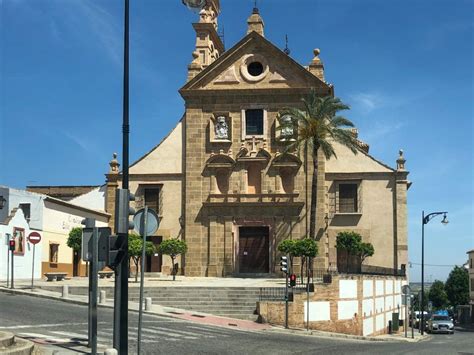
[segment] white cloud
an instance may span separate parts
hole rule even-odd
[[[371,112],[376,109],[380,108],[383,104],[383,99],[381,95],[374,93],[367,93],[359,92],[361,93],[356,93],[349,96],[351,102],[354,109],[358,110],[366,114]]]
[[[63,131],[62,134],[73,142],[83,150],[86,152],[91,153],[96,153],[99,151],[96,146],[93,142],[83,137],[79,137],[72,134],[68,132]]]

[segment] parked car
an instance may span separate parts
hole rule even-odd
[[[419,311],[415,311],[414,314],[414,318],[413,320],[415,324],[414,323],[415,328],[419,328],[419,324],[421,319],[421,312]],[[425,311],[424,314],[424,316],[425,324],[428,319],[428,312]]]
[[[427,323],[427,331],[430,333],[444,332],[454,334],[454,324],[452,318],[446,315],[441,315],[433,314],[429,319]]]

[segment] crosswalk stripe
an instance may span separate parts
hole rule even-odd
[[[232,334],[224,328],[215,328],[203,327],[191,326],[186,327],[189,328],[196,329],[201,331],[205,331],[221,335],[231,336]],[[243,330],[233,329],[231,330],[234,331],[241,331]]]
[[[43,334],[33,333],[20,333],[19,335],[20,337],[31,338],[37,338],[46,340],[50,342],[64,343],[71,342],[71,340],[70,339],[60,338],[51,337],[47,335]]]
[[[49,331],[54,334],[68,336],[73,338],[77,338],[81,340],[86,340],[87,342],[88,338],[87,335],[76,333],[69,332],[55,331]]]
[[[155,329],[153,328],[155,327],[149,327],[152,329],[143,329],[143,331],[148,332],[150,332],[156,334],[156,333],[165,335],[169,337],[177,338],[194,339],[198,339],[199,337],[195,335],[193,336],[181,334],[176,334],[170,331],[170,329],[165,330]]]
[[[0,327],[0,329],[20,329],[35,328],[33,329],[40,328],[57,327],[66,326],[70,327],[71,326],[86,325],[89,323],[58,323],[54,324],[43,324],[25,325],[5,326]],[[107,324],[104,322],[98,322],[98,324]]]
[[[211,337],[215,337],[215,335],[204,334],[200,333],[186,331],[182,330],[178,330],[160,327],[156,326],[151,326],[153,327],[148,327],[155,330],[161,330],[169,332],[173,332],[177,334],[181,334],[195,336]]]

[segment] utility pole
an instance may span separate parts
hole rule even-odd
[[[114,328],[113,341],[114,347],[120,355],[128,354],[128,232],[124,235],[118,235],[122,241],[121,250],[124,255],[115,270],[115,283],[114,314]],[[124,47],[123,90],[123,123],[122,128],[123,136],[122,167],[122,189],[128,189],[129,185],[129,0],[124,0]],[[118,216],[116,215],[116,224]]]

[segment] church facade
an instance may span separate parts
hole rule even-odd
[[[130,191],[136,195],[135,208],[147,206],[156,210],[161,218],[160,228],[152,238],[155,245],[168,238],[183,238],[188,246],[188,251],[180,261],[180,269],[186,276],[280,275],[278,244],[285,239],[299,239],[309,235],[311,188],[313,156],[298,151],[290,152],[284,149],[297,132],[278,128],[277,114],[285,107],[303,108],[301,99],[314,90],[321,96],[334,95],[334,87],[325,81],[323,64],[316,49],[308,66],[302,66],[264,37],[264,22],[256,8],[249,18],[247,35],[227,51],[217,33],[217,19],[220,9],[219,0],[208,0],[206,8],[201,11],[199,22],[193,24],[196,34],[196,47],[188,71],[188,80],[179,91],[185,102],[185,113],[171,133],[159,144],[130,166]],[[409,184],[402,150],[391,168],[368,154],[369,146],[360,141],[358,155],[334,142],[337,158],[326,160],[322,154],[317,157],[318,173],[316,226],[319,254],[314,261],[316,269],[337,270],[336,234],[342,231],[356,231],[362,235],[364,241],[374,244],[375,254],[365,260],[368,265],[401,270],[407,265],[407,192]],[[119,163],[114,157],[107,175],[105,204],[113,225],[115,189],[120,186]],[[148,258],[147,271],[169,272],[169,261],[155,255]]]

